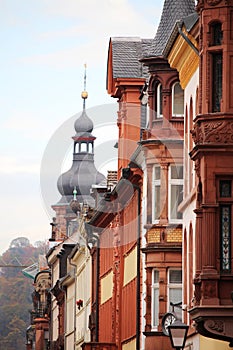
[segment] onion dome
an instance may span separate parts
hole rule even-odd
[[[62,197],[58,204],[69,204],[73,199],[73,191],[76,190],[76,198],[79,203],[86,203],[92,206],[94,201],[90,194],[90,192],[92,185],[97,185],[105,181],[105,176],[99,172],[97,170],[94,163],[94,142],[95,138],[91,133],[93,129],[93,121],[87,116],[85,108],[85,101],[88,95],[84,88],[82,93],[83,103],[83,110],[81,116],[75,121],[74,126],[76,133],[76,135],[72,137],[74,141],[73,161],[70,169],[59,177],[57,183],[58,189]],[[75,211],[76,209],[77,203],[75,203]],[[86,73],[85,78],[86,80]]]
[[[84,109],[80,117],[75,121],[74,126],[75,130],[78,136],[81,133],[91,133],[93,129],[93,123],[91,119],[87,116],[85,109]]]
[[[75,121],[74,126],[76,133],[75,137],[76,136],[79,136],[84,133],[91,133],[93,129],[93,123],[91,119],[87,116],[85,108],[85,102],[88,96],[88,93],[85,91],[83,91],[81,95],[81,96],[83,100],[83,111],[80,117]]]

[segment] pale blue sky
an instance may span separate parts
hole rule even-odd
[[[87,88],[89,95],[86,106],[92,109],[96,106],[112,103],[116,104],[116,100],[107,95],[105,86],[108,43],[111,36],[139,36],[143,38],[151,38],[155,36],[163,1],[155,0],[139,1],[135,0],[0,0],[0,40],[1,44],[0,67],[1,71],[0,88],[0,162],[1,166],[0,177],[0,215],[1,221],[0,230],[0,253],[7,249],[11,240],[19,236],[27,236],[32,242],[49,238],[52,213],[48,213],[47,206],[55,203],[45,203],[41,194],[40,175],[41,163],[48,146],[56,133],[69,120],[73,121],[72,117],[83,109],[80,96],[83,86],[84,63],[87,63]],[[114,137],[107,127],[104,131],[100,128],[92,133],[98,136],[97,145],[105,142]],[[56,189],[57,178],[54,178],[54,198],[60,199]],[[95,122],[99,126],[106,121],[97,116]],[[111,115],[110,121],[116,120],[117,115]],[[68,138],[72,136],[73,131],[72,127]],[[96,154],[99,160],[103,154]],[[62,141],[59,147],[64,147]],[[69,166],[72,159],[68,159]]]

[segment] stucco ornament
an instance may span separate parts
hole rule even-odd
[[[231,120],[225,121],[222,120],[218,121],[207,121],[209,122],[203,121],[199,122],[194,125],[194,129],[191,132],[195,144],[204,144],[217,143],[232,144],[233,142],[233,121]]]
[[[219,320],[207,320],[205,323],[206,328],[212,331],[212,332],[216,332],[221,333],[224,331],[224,325],[223,321]]]

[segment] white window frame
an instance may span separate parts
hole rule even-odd
[[[171,301],[174,303],[182,302],[183,291],[182,286],[182,269],[180,268],[174,268],[172,267],[168,269],[167,278],[168,281],[167,286],[167,311],[170,312],[172,311],[172,307],[170,304]],[[179,283],[171,283],[170,280],[170,275],[171,271],[180,271],[181,273],[181,282]],[[170,298],[170,292],[171,288],[172,290],[176,289],[181,291],[181,300],[171,300]],[[174,312],[178,314],[178,315],[182,317],[182,309],[176,308],[174,308]]]
[[[156,218],[155,215],[155,187],[159,187],[160,189],[159,191],[161,191],[161,172],[161,168],[159,164],[155,164],[157,165],[154,165],[152,175],[152,221],[153,223],[157,223],[159,222],[159,218]],[[160,169],[160,179],[155,180],[155,169],[158,168]],[[160,202],[159,204],[160,207]],[[160,197],[159,200],[160,201]]]
[[[157,87],[157,118],[163,118],[163,115],[160,110],[160,100],[162,92],[162,85],[160,82]]]
[[[172,210],[171,205],[171,190],[173,185],[177,185],[182,186],[182,191],[184,191],[184,168],[182,164],[171,164],[169,167],[169,171],[168,188],[168,218],[170,223],[182,223],[182,217],[179,219],[171,218],[171,214]],[[183,178],[181,179],[172,179],[171,176],[171,169],[173,166],[176,167],[181,166],[179,167],[183,167]]]
[[[184,103],[183,106],[183,113],[181,114],[176,114],[174,111],[174,102],[175,104],[174,97],[174,93],[175,87],[176,85],[180,85],[181,86],[179,82],[175,82],[172,87],[172,116],[175,117],[184,117]]]
[[[152,330],[156,331],[158,330],[159,322],[159,270],[157,269],[153,269],[152,272],[152,276],[151,295],[151,324]],[[155,272],[158,272],[158,278],[155,282]],[[155,291],[158,291],[158,294],[156,300],[155,299]]]

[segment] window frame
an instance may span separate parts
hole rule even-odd
[[[185,113],[184,98],[184,88],[183,90],[179,81],[176,81],[172,86],[172,117],[177,118],[181,117],[183,118]],[[183,92],[183,112],[184,113],[180,114],[175,113],[175,87],[176,85],[180,85],[181,88]]]
[[[153,268],[152,271],[152,275],[151,294],[151,327],[153,331],[157,331],[158,330],[159,322],[159,269],[157,268]],[[158,291],[158,295],[157,300],[155,300],[155,291]],[[158,272],[158,278],[155,282],[155,272]]]
[[[161,208],[161,173],[161,169],[160,164],[156,164],[153,166],[152,177],[152,222],[154,223],[158,223],[160,218]],[[156,205],[155,202],[155,198],[156,194],[155,193],[155,188],[158,187],[159,189],[159,206],[158,210],[155,210]],[[158,168],[160,169],[160,177],[159,179],[155,179],[155,169]],[[159,213],[158,217],[156,217],[155,213],[157,213],[158,211]]]
[[[170,164],[168,171],[168,212],[168,219],[170,223],[182,223],[182,212],[181,214],[181,218],[174,218],[170,217],[172,216],[171,200],[172,186],[181,186],[182,184],[182,189],[183,197],[180,203],[178,203],[177,208],[182,201],[184,197],[184,166],[181,164]],[[171,170],[173,166],[176,167],[182,167],[183,169],[183,178],[181,179],[172,179],[171,176]]]
[[[171,301],[174,303],[182,302],[183,298],[183,280],[182,271],[183,273],[181,266],[180,268],[176,267],[169,267],[167,273],[167,312],[171,312],[172,310],[172,306],[170,305],[171,299],[170,295],[170,291],[176,289],[181,291],[181,300],[177,301]],[[170,283],[170,272],[173,271],[180,271],[181,273],[181,282],[179,283]],[[179,315],[179,312],[177,308],[176,307],[174,311]],[[182,318],[182,313],[180,308],[181,316]]]
[[[156,99],[157,105],[157,118],[159,119],[163,118],[163,107],[162,90],[162,85],[159,81],[159,84],[157,86],[157,101]]]
[[[222,91],[223,87],[223,56],[222,51],[216,50],[218,51],[213,51],[210,53],[211,59],[211,79],[214,84],[212,82],[211,87],[211,112],[213,113],[217,113],[221,112]],[[219,68],[221,65],[221,74]],[[220,65],[219,61],[221,61]]]

